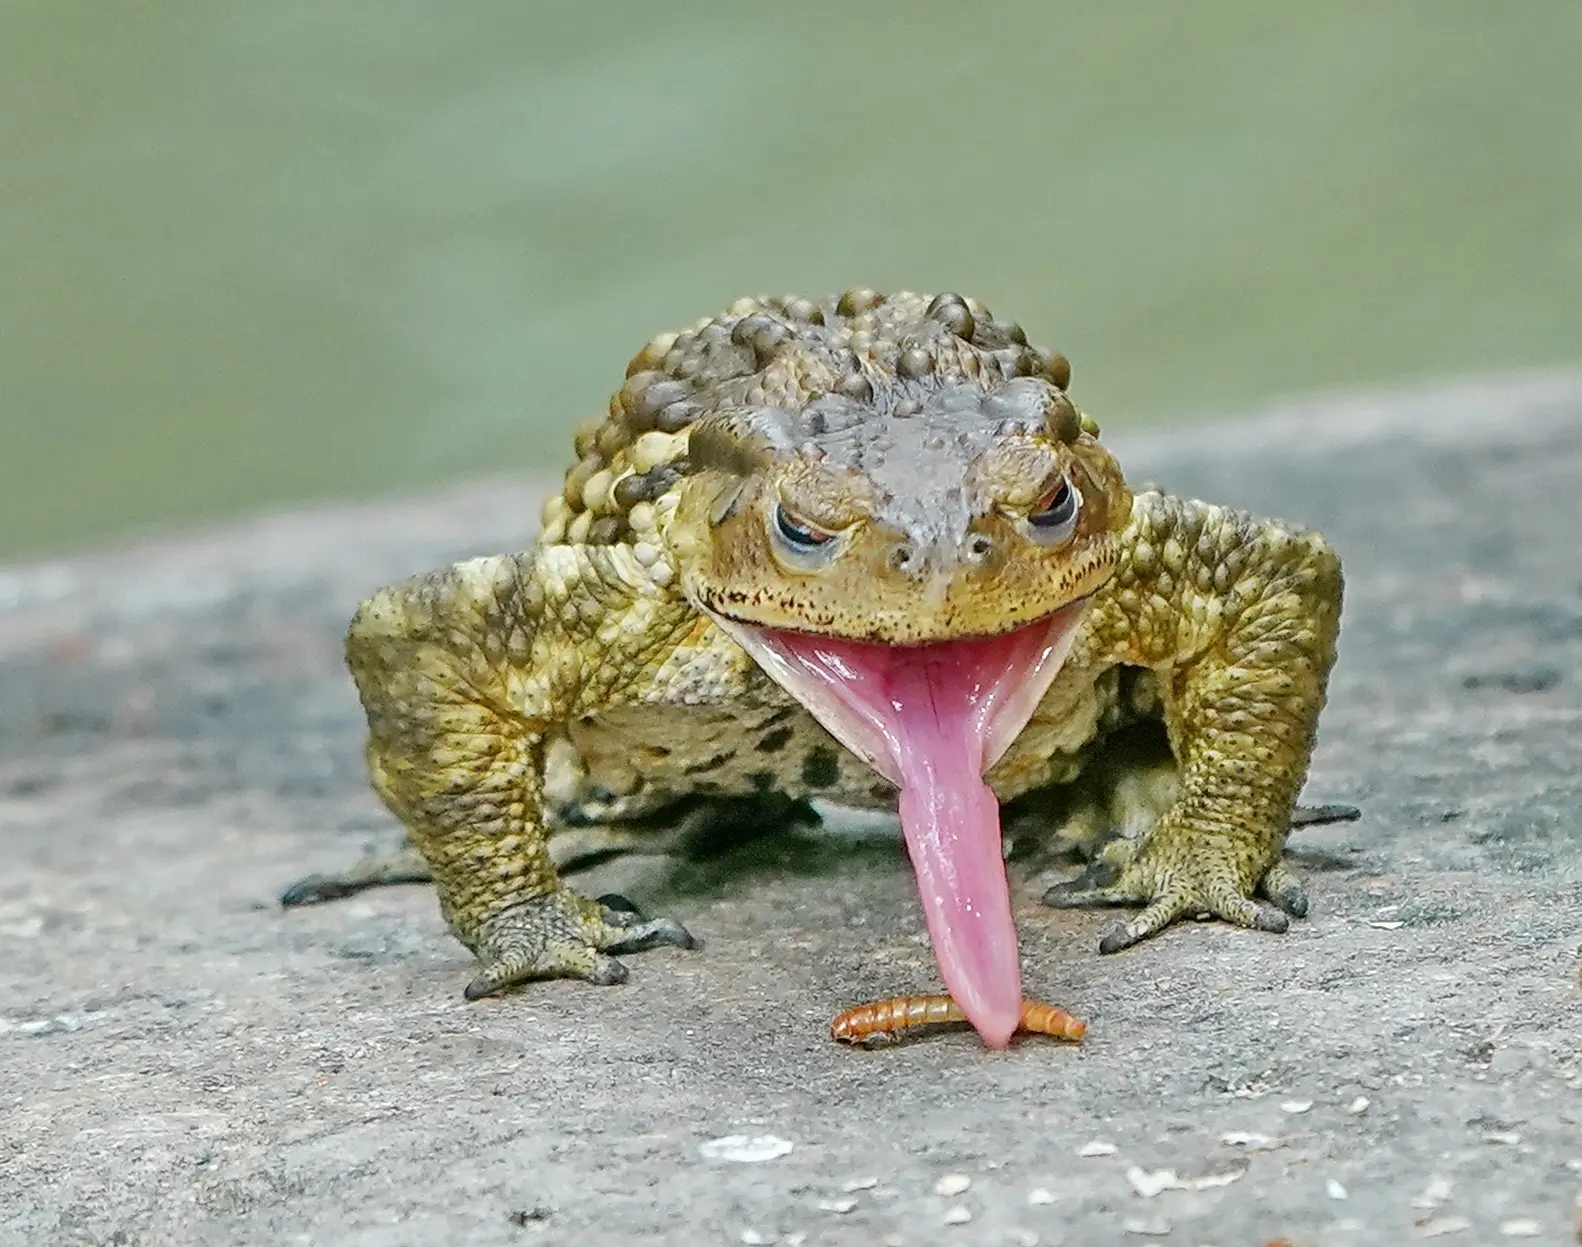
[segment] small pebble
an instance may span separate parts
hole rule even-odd
[[[1037,1206],[1054,1204],[1058,1198],[1054,1193],[1046,1188],[1038,1187],[1030,1191],[1027,1196],[1027,1204]]]
[[[756,1136],[732,1135],[709,1140],[699,1145],[699,1153],[705,1160],[718,1160],[742,1163],[756,1163],[780,1158],[790,1153],[794,1147],[793,1142],[771,1135]]]
[[[1254,1132],[1232,1131],[1220,1135],[1220,1142],[1226,1145],[1243,1147],[1249,1150],[1272,1150],[1279,1146],[1279,1141],[1269,1136]]]
[[[1129,1183],[1137,1194],[1145,1199],[1152,1198],[1169,1189],[1186,1189],[1186,1184],[1181,1181],[1174,1170],[1167,1169],[1155,1171],[1148,1171],[1136,1166],[1127,1168],[1126,1176]]]
[[[874,1177],[863,1177],[849,1180],[842,1184],[842,1191],[849,1193],[873,1189],[878,1183],[878,1179]]]
[[[947,1210],[943,1216],[944,1223],[948,1225],[959,1225],[969,1223],[972,1218],[971,1212],[964,1206],[956,1205]]]
[[[1310,1100],[1288,1100],[1280,1104],[1281,1111],[1290,1114],[1301,1114],[1310,1111],[1314,1102]]]
[[[1346,1189],[1339,1181],[1329,1178],[1326,1182],[1326,1193],[1331,1200],[1345,1200],[1349,1197]]]
[[[1368,1097],[1359,1095],[1351,1101],[1348,1107],[1348,1112],[1353,1115],[1360,1115],[1366,1112],[1370,1106],[1370,1101]]]
[[[1422,1193],[1412,1200],[1412,1207],[1423,1209],[1434,1209],[1448,1199],[1453,1189],[1453,1182],[1448,1178],[1441,1175],[1435,1175],[1430,1180]]]
[[[857,1206],[857,1200],[850,1198],[820,1200],[816,1206],[822,1211],[840,1214],[845,1214],[854,1210]]]
[[[1077,1154],[1081,1157],[1089,1158],[1114,1155],[1119,1149],[1115,1144],[1099,1140],[1093,1140],[1083,1145]]]
[[[1499,1227],[1500,1234],[1507,1237],[1538,1237],[1541,1232],[1541,1226],[1536,1220],[1529,1218],[1516,1218],[1502,1222]]]
[[[1389,931],[1397,930],[1401,928],[1405,925],[1403,921],[1395,920],[1390,921],[1370,921],[1367,925],[1372,928]]]
[[[1469,1228],[1471,1223],[1467,1218],[1456,1216],[1433,1219],[1420,1224],[1419,1227],[1422,1237],[1429,1238],[1458,1233]]]
[[[947,1174],[938,1179],[934,1186],[934,1192],[943,1197],[951,1197],[962,1194],[972,1186],[972,1179],[966,1175],[960,1174]]]

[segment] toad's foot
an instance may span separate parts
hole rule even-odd
[[[463,992],[467,999],[477,999],[529,980],[560,977],[581,978],[598,985],[622,984],[629,975],[625,965],[609,954],[639,952],[665,945],[690,949],[699,945],[682,925],[668,918],[646,919],[622,898],[611,896],[594,901],[564,889],[510,907],[487,919],[473,946],[483,967]]]
[[[1149,838],[1140,850],[1132,841],[1113,840],[1079,877],[1050,888],[1043,897],[1044,903],[1061,908],[1145,904],[1142,914],[1108,932],[1100,941],[1100,953],[1115,953],[1159,932],[1180,917],[1216,916],[1243,927],[1278,933],[1288,930],[1290,916],[1305,917],[1309,901],[1298,877],[1280,861],[1264,873],[1255,889],[1276,904],[1263,904],[1254,900],[1241,862],[1234,855],[1198,843],[1182,844],[1167,832]]]

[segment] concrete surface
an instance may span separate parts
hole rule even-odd
[[[952,1029],[877,1052],[835,1048],[824,1027],[847,1003],[935,985],[908,871],[891,839],[789,835],[708,860],[624,859],[604,875],[708,940],[703,952],[634,956],[628,987],[547,984],[507,999],[464,1004],[469,959],[444,931],[428,888],[404,887],[291,913],[273,903],[283,883],[345,862],[392,826],[362,781],[360,716],[337,654],[342,625],[362,593],[411,570],[517,545],[537,512],[528,484],[497,479],[411,503],[305,512],[0,575],[0,1244],[53,1244],[1029,1243],[1354,1244],[1572,1242],[1582,1159],[1582,746],[1582,375],[1548,374],[1400,394],[1314,400],[1248,425],[1118,440],[1134,477],[1322,526],[1348,561],[1343,651],[1308,799],[1359,803],[1363,821],[1300,831],[1292,847],[1314,893],[1314,914],[1284,938],[1195,923],[1114,958],[1095,953],[1111,915],[1041,909],[1042,877],[1015,880],[1029,989],[1090,1021],[1081,1049],[1031,1041],[999,1055]],[[756,1163],[704,1158],[699,1145],[731,1134],[786,1139],[790,1153]]]

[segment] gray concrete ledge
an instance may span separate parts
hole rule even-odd
[[[1361,823],[1308,829],[1292,840],[1315,910],[1284,938],[1195,924],[1114,958],[1095,953],[1110,916],[1042,910],[1039,878],[1016,879],[1029,989],[1089,1019],[1081,1049],[1029,1042],[998,1056],[951,1031],[877,1053],[834,1048],[826,1020],[849,1002],[934,985],[908,871],[888,838],[790,836],[705,862],[629,858],[610,877],[707,938],[703,952],[635,956],[626,988],[551,983],[504,1000],[464,1004],[467,956],[445,933],[428,889],[405,887],[294,913],[273,904],[283,882],[343,862],[392,828],[362,779],[359,710],[338,658],[342,626],[363,593],[410,571],[523,543],[541,487],[508,478],[458,486],[425,499],[302,511],[0,574],[0,1244],[970,1243],[1377,1244],[1571,1240],[1582,1167],[1582,555],[1582,373],[1484,379],[1422,391],[1308,399],[1248,423],[1115,439],[1135,478],[1323,527],[1347,559],[1344,647],[1308,798],[1362,805]],[[704,1158],[699,1145],[725,1135],[775,1135],[794,1147],[755,1164]],[[972,1179],[961,1194],[935,1193],[953,1173]]]

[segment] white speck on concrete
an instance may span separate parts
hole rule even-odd
[[[1160,1217],[1151,1218],[1129,1217],[1124,1219],[1122,1225],[1126,1233],[1135,1235],[1155,1237],[1167,1236],[1172,1232],[1173,1226],[1170,1220]]]
[[[1279,1107],[1282,1112],[1289,1114],[1302,1114],[1311,1110],[1314,1104],[1312,1100],[1293,1100],[1281,1102]]]
[[[1137,1166],[1130,1166],[1126,1172],[1127,1180],[1137,1194],[1145,1199],[1153,1198],[1166,1190],[1175,1189],[1187,1189],[1187,1184],[1181,1181],[1174,1170],[1168,1169],[1149,1171]]]
[[[80,1030],[90,1023],[104,1016],[107,1010],[87,1010],[78,1012],[66,1012],[49,1017],[26,1019],[15,1021],[0,1018],[0,1034],[15,1033],[27,1037],[56,1033],[72,1033]]]
[[[1345,1200],[1349,1197],[1346,1188],[1338,1181],[1334,1179],[1327,1179],[1325,1188],[1328,1197],[1333,1200]]]
[[[1368,1097],[1359,1095],[1351,1101],[1348,1107],[1348,1113],[1355,1115],[1360,1115],[1366,1113],[1370,1106],[1371,1102]]]
[[[938,1179],[934,1186],[935,1194],[945,1197],[952,1197],[962,1194],[972,1186],[972,1179],[966,1175],[960,1174],[947,1174]]]
[[[970,1222],[972,1218],[971,1212],[964,1206],[956,1205],[947,1210],[943,1216],[944,1223],[948,1225],[961,1225]]]
[[[1412,1200],[1412,1207],[1423,1209],[1432,1209],[1437,1207],[1450,1197],[1453,1190],[1453,1181],[1442,1175],[1434,1175],[1421,1193]]]
[[[780,1158],[790,1153],[794,1147],[794,1142],[772,1135],[753,1136],[731,1135],[709,1140],[699,1145],[699,1152],[703,1159],[742,1163],[756,1163]]]
[[[1204,1175],[1193,1180],[1188,1185],[1193,1189],[1202,1190],[1228,1186],[1242,1178],[1246,1170],[1234,1170],[1220,1173]]]
[[[1038,1187],[1033,1189],[1028,1193],[1026,1201],[1029,1205],[1038,1206],[1055,1204],[1059,1197],[1047,1188]]]
[[[852,1197],[820,1200],[816,1206],[822,1211],[840,1214],[850,1213],[857,1207],[858,1201]]]
[[[1537,1237],[1542,1233],[1542,1228],[1539,1222],[1531,1218],[1514,1218],[1502,1222],[1499,1227],[1500,1235],[1508,1237]]]
[[[1499,1145],[1518,1145],[1521,1141],[1521,1134],[1511,1131],[1489,1131],[1482,1136],[1485,1143]]]
[[[877,1186],[878,1178],[870,1176],[866,1176],[849,1180],[842,1184],[842,1191],[849,1193],[870,1190]]]
[[[1281,1145],[1279,1140],[1257,1132],[1231,1131],[1220,1135],[1220,1142],[1228,1146],[1242,1147],[1250,1151],[1273,1150]]]
[[[1078,1156],[1086,1158],[1108,1156],[1116,1154],[1119,1149],[1115,1144],[1100,1140],[1092,1140],[1081,1147],[1078,1152]]]
[[[1466,1217],[1451,1216],[1432,1219],[1419,1224],[1421,1236],[1425,1238],[1438,1237],[1458,1233],[1470,1228],[1470,1222]]]

